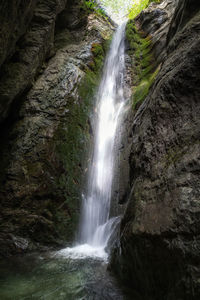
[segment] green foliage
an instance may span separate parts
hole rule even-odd
[[[129,19],[133,19],[143,10],[148,7],[149,4],[153,2],[158,3],[160,3],[160,0],[140,0],[138,4],[138,1],[133,1],[133,4],[130,10],[129,11]]]
[[[133,20],[130,20],[127,24],[126,32],[126,36],[129,43],[130,49],[130,54],[133,59],[134,77],[135,83],[134,81],[133,99],[132,98],[133,105],[133,109],[136,109],[142,102],[146,97],[152,84],[153,83],[158,72],[158,69],[155,70],[155,66],[151,46],[151,41],[150,37],[143,37],[142,33],[138,31],[135,24]]]
[[[85,6],[87,10],[94,12],[95,12],[100,15],[107,18],[107,16],[103,8],[102,8],[93,0],[85,0],[84,3]]]
[[[101,0],[100,2],[102,3],[104,7],[110,7],[114,13],[119,13],[121,9],[122,10],[130,5],[130,1],[119,0],[115,1],[117,0]]]
[[[100,0],[101,4],[106,8],[109,8],[110,12],[115,14],[121,17],[128,16],[129,16],[129,19],[135,18],[140,12],[148,6],[151,2],[155,2],[159,3],[161,1],[159,0],[125,0],[127,1],[121,0]]]
[[[105,10],[110,12],[108,13],[111,14],[111,17],[118,16],[119,18],[128,17],[131,19],[135,18],[140,12],[144,9],[152,2],[160,3],[160,0],[125,0],[127,1],[121,0],[102,0],[98,1],[92,0],[85,0],[85,5],[87,9],[94,11],[101,15],[106,16]],[[102,6],[98,5],[99,2]]]
[[[136,2],[134,1],[132,6],[129,12],[129,19],[133,19],[134,18],[143,10],[148,6],[149,2],[149,0],[141,0],[140,2],[139,0],[139,4],[137,0]]]

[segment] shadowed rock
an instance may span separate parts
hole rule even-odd
[[[182,18],[173,18],[168,36],[168,46],[165,51],[167,55],[155,82],[148,96],[135,115],[132,128],[132,147],[129,159],[130,165],[130,179],[132,188],[124,217],[121,224],[120,248],[116,245],[111,265],[114,270],[119,274],[120,278],[141,294],[142,299],[168,299],[172,300],[179,299],[183,300],[200,299],[200,286],[199,282],[200,270],[200,204],[199,200],[200,190],[200,121],[199,117],[200,111],[200,27],[199,3],[195,3],[195,12],[191,10],[191,16],[187,9],[191,3],[194,8],[194,1],[186,1],[184,6],[181,0],[176,9],[176,13],[181,11]],[[178,29],[174,31],[174,21]]]

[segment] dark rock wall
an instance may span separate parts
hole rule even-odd
[[[121,224],[120,244],[115,247],[111,263],[111,267],[125,283],[138,293],[138,299],[167,300],[181,299],[188,300],[200,298],[200,196],[200,61],[200,5],[196,1],[178,1],[169,29],[165,44],[165,56],[155,82],[150,91],[148,96],[136,112],[133,120],[132,131],[131,153],[129,158],[131,190],[125,214]]]
[[[17,0],[12,0],[8,1],[1,1],[0,6],[0,21],[1,25],[0,32],[0,67],[3,62],[15,52],[16,47],[16,43],[21,36],[25,33],[30,22],[33,16],[34,10],[38,1],[36,0],[27,1]]]
[[[66,0],[60,1],[55,1],[39,0],[35,5],[31,5],[32,1],[30,3],[26,1],[13,1],[13,3],[9,1],[4,1],[6,3],[5,9],[1,12],[5,19],[2,22],[4,30],[2,34],[5,40],[5,45],[2,51],[2,59],[6,59],[6,52],[9,59],[1,68],[0,75],[0,120],[3,121],[8,116],[10,108],[14,100],[21,95],[26,88],[30,88],[39,69],[45,60],[53,54],[54,32],[56,18],[60,11],[64,9],[66,4]],[[13,10],[13,18],[10,14]],[[14,2],[18,2],[17,6]]]
[[[41,248],[41,245],[52,246],[62,246],[73,239],[77,228],[81,199],[82,183],[87,172],[87,155],[92,137],[90,118],[93,109],[95,88],[98,84],[107,42],[112,33],[112,27],[110,23],[101,17],[86,10],[82,1],[51,1],[39,0],[33,10],[32,17],[20,32],[13,43],[13,50],[8,55],[1,69],[0,85],[1,129],[0,140],[1,144],[0,181],[0,230],[1,254],[6,255]],[[7,35],[11,34],[8,29]]]

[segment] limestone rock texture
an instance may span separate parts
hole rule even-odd
[[[187,0],[183,1],[164,1],[157,7],[154,3],[136,19],[145,33],[145,29],[152,37],[154,49],[162,55],[157,55],[158,63],[161,63],[160,70],[148,95],[135,113],[132,124],[131,147],[129,159],[131,188],[125,213],[121,223],[120,239],[113,252],[111,263],[111,268],[135,293],[134,299],[163,300],[195,300],[200,299],[200,116],[200,2]],[[171,21],[164,24],[164,19],[168,11],[162,11],[162,7],[172,7]],[[163,30],[158,37],[157,43],[155,31],[162,29],[154,25],[163,21]]]
[[[81,195],[82,185],[87,173],[88,150],[92,139],[92,129],[90,118],[93,111],[95,89],[99,81],[102,65],[110,38],[113,31],[113,25],[105,18],[87,10],[82,1],[49,0],[23,1],[2,1],[2,7],[5,11],[0,10],[0,14],[4,15],[1,30],[5,30],[0,37],[5,42],[1,44],[0,56],[2,64],[0,72],[0,111],[1,127],[0,140],[1,144],[0,181],[0,255],[6,256],[31,250],[46,249],[45,247],[59,247],[64,246],[73,239],[77,228],[81,203]],[[7,8],[11,14],[4,14]]]

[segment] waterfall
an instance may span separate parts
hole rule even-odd
[[[114,219],[109,220],[110,207],[112,187],[113,173],[115,155],[114,148],[115,139],[123,107],[125,102],[123,84],[124,86],[124,81],[125,61],[124,57],[125,49],[124,41],[125,33],[125,23],[119,26],[114,36],[105,64],[103,75],[97,96],[97,110],[95,137],[94,152],[89,175],[87,195],[83,197],[83,204],[80,228],[80,242],[88,244],[95,247],[100,246],[106,246],[111,230]]]
[[[119,218],[109,218],[111,201],[112,185],[114,169],[114,161],[116,157],[115,152],[115,143],[118,130],[120,123],[123,110],[125,104],[124,91],[125,54],[125,31],[126,23],[122,23],[117,29],[113,37],[109,52],[106,59],[102,78],[97,95],[95,123],[94,148],[88,179],[87,193],[83,197],[83,203],[82,207],[79,234],[78,247],[64,249],[64,253],[76,258],[82,253],[88,254],[92,253],[97,256],[101,256],[102,250],[99,255],[98,249],[104,250],[114,229]],[[97,250],[96,254],[93,253]]]

